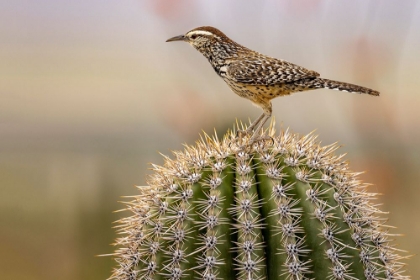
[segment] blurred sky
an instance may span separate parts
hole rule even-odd
[[[323,77],[350,82],[373,88],[382,92],[379,98],[325,90],[311,91],[273,100],[273,109],[278,128],[287,127],[301,134],[315,130],[324,144],[340,142],[353,170],[366,172],[361,179],[373,184],[372,191],[380,192],[383,211],[390,211],[389,224],[399,227],[394,232],[406,234],[396,242],[414,255],[420,253],[420,226],[416,217],[420,212],[419,196],[420,142],[420,77],[420,3],[414,0],[352,1],[299,0],[295,1],[210,1],[184,0],[114,1],[0,0],[0,279],[102,279],[108,277],[113,263],[111,259],[93,257],[114,250],[109,244],[116,237],[111,223],[122,215],[110,213],[122,207],[117,201],[124,195],[136,195],[135,185],[144,185],[150,162],[161,164],[162,159],[158,152],[169,154],[171,150],[182,149],[182,143],[193,143],[202,131],[224,133],[237,119],[245,121],[256,118],[261,110],[231,92],[199,53],[185,43],[165,43],[166,39],[202,25],[210,25],[218,28],[239,43],[265,54],[290,61],[321,73]],[[415,280],[420,277],[419,257],[412,257],[407,268]]]

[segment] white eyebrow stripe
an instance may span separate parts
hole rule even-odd
[[[192,31],[187,34],[191,35],[193,34],[196,35],[200,35],[211,36],[215,35],[212,33],[207,31],[197,30],[196,31]]]

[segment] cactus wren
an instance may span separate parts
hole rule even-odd
[[[193,29],[185,34],[168,39],[166,42],[177,41],[185,41],[189,43],[206,57],[216,72],[229,86],[237,95],[248,99],[263,109],[263,113],[247,128],[246,133],[253,133],[251,140],[252,143],[258,136],[261,129],[266,121],[271,117],[272,111],[271,99],[296,92],[324,88],[355,93],[363,93],[375,96],[379,96],[379,92],[360,86],[342,82],[321,78],[319,73],[304,68],[286,61],[266,56],[240,45],[229,38],[224,33],[213,27],[205,26]]]

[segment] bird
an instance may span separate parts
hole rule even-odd
[[[249,100],[255,105],[261,108],[263,112],[258,118],[249,125],[245,131],[240,131],[240,133],[251,135],[250,140],[250,144],[257,140],[265,123],[272,116],[272,105],[271,100],[277,97],[288,95],[297,92],[305,91],[324,88],[346,92],[366,94],[374,96],[379,96],[380,92],[364,87],[344,82],[321,78],[319,73],[286,61],[268,56],[252,50],[237,43],[228,37],[222,32],[216,28],[209,26],[201,26],[193,29],[184,34],[170,38],[166,42],[182,41],[187,42],[207,58],[209,62],[217,74],[224,80],[234,93]]]

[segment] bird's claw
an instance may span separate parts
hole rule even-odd
[[[237,133],[237,137],[233,138],[231,142],[229,143],[229,147],[239,151],[247,150],[255,148],[259,148],[254,146],[256,144],[257,146],[266,144],[265,143],[265,141],[271,141],[274,145],[274,138],[268,135],[262,134],[264,135],[262,135],[255,133],[251,135],[247,130],[238,130]],[[244,138],[244,136],[246,136],[249,135],[249,138]]]
[[[273,145],[275,143],[274,138],[268,135],[258,135],[260,136],[254,135],[255,136],[251,137],[250,141],[250,145],[253,145],[255,143],[260,142],[271,141]]]
[[[245,130],[240,130],[238,129],[236,133],[236,135],[238,138],[242,138],[247,135],[253,132],[248,130],[249,129]]]

